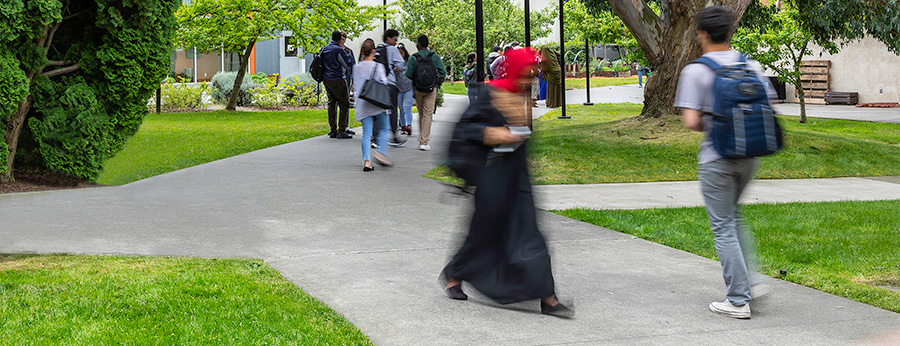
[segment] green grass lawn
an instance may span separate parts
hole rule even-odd
[[[324,345],[371,345],[370,341],[357,329],[338,314],[285,279],[276,271],[260,260],[81,256],[0,256],[0,343],[11,345],[42,344],[73,345]]]
[[[779,276],[779,269],[788,271],[783,279],[900,313],[900,257],[900,221],[897,217],[900,200],[892,201],[762,204],[744,206],[744,215],[758,242],[760,272],[772,276]],[[704,208],[675,208],[671,209],[626,210],[604,210],[571,209],[553,212],[561,215],[625,233],[712,259],[717,259],[712,235]]]
[[[104,170],[97,180],[99,184],[118,185],[177,170],[265,148],[325,134],[329,131],[326,110],[308,110],[303,111],[253,112],[227,112],[223,111],[192,113],[149,114],[144,120],[138,132],[126,142],[125,148],[105,163]],[[360,126],[357,122],[351,121],[351,127]]]
[[[616,78],[604,77],[592,77],[590,83],[592,88],[599,87],[632,84],[637,84],[638,80],[637,75],[633,77]],[[466,95],[466,88],[463,82],[455,82],[451,85],[450,83],[446,82],[442,84],[442,88],[446,94]],[[586,89],[586,80],[583,78],[578,79],[574,78],[566,78],[566,89]]]
[[[560,110],[555,110],[535,121],[535,130],[529,147],[534,184],[580,184],[622,182],[674,181],[695,180],[697,168],[696,151],[703,134],[685,129],[680,118],[675,116],[649,121],[636,120],[642,106],[634,104],[602,104],[593,106],[569,106],[567,113],[573,118],[566,120],[555,119]],[[800,124],[797,117],[783,116],[781,122],[785,129],[785,149],[781,153],[761,158],[757,178],[810,178],[900,175],[900,125],[895,124],[811,118],[807,124]],[[425,176],[452,182],[447,169],[440,166]]]

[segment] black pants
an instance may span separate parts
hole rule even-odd
[[[389,85],[390,87],[392,106],[389,110],[389,117],[391,132],[394,136],[397,133],[399,125],[399,116],[398,108],[399,104],[398,100],[399,90],[396,85]]]
[[[331,131],[343,131],[349,126],[349,91],[345,80],[339,80],[335,81],[323,81],[327,93],[328,101],[328,119]],[[340,107],[340,115],[338,120],[338,107]]]

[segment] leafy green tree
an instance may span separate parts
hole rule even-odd
[[[475,25],[474,0],[397,0],[390,6],[395,6],[401,11],[391,23],[404,37],[414,41],[422,33],[430,38],[430,49],[441,55],[449,65],[458,66],[463,64],[466,54],[475,51]],[[525,38],[524,17],[524,8],[511,0],[483,0],[484,40],[485,47],[489,48],[494,45],[501,46],[516,41],[523,43]],[[551,6],[541,11],[532,11],[530,18],[532,39],[548,36],[554,17],[555,8]]]
[[[146,102],[169,69],[174,27],[174,11],[181,2],[177,0],[7,0],[0,11],[0,103],[4,142],[0,147],[0,174],[0,182],[14,181],[13,168],[21,164],[59,171],[92,181],[99,173],[105,160],[121,149],[127,138],[135,133],[147,111]]]
[[[193,46],[202,52],[218,51],[220,49],[231,52],[241,52],[240,68],[226,109],[231,111],[235,110],[241,82],[244,78],[252,49],[257,42],[278,38],[283,30],[289,30],[293,32],[292,40],[295,45],[306,51],[314,51],[329,41],[333,30],[345,30],[350,37],[375,27],[374,19],[385,14],[386,9],[380,6],[359,6],[355,0],[196,0],[181,7],[176,14],[178,25],[176,42],[185,47]]]
[[[871,36],[884,43],[890,51],[900,55],[900,1],[896,0],[785,0],[799,10],[798,21],[805,31],[811,34],[816,42],[824,42],[828,41],[845,43]]]
[[[775,72],[781,81],[791,84],[796,88],[801,108],[800,123],[806,123],[806,106],[804,90],[802,86],[801,75],[801,69],[804,57],[812,53],[810,47],[813,42],[832,54],[838,53],[838,46],[832,41],[822,41],[818,40],[800,24],[800,12],[792,5],[788,4],[779,10],[774,5],[748,10],[751,15],[737,31],[732,41],[733,47],[739,51],[744,52],[750,55],[763,66]]]
[[[565,34],[567,41],[566,46],[581,46],[586,39],[593,43],[614,44],[620,47],[620,55],[628,62],[638,61],[646,66],[647,62],[635,38],[619,17],[610,8],[599,10],[593,10],[586,7],[584,0],[570,0],[565,3]],[[650,2],[650,6],[658,9],[657,5]]]

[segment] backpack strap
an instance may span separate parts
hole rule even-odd
[[[721,66],[710,58],[708,57],[701,57],[691,62],[693,63],[697,63],[702,64],[708,67],[714,71],[718,70]]]
[[[739,55],[739,62],[742,63],[746,63],[748,59],[746,55],[742,53],[740,54]]]

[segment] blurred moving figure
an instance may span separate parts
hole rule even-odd
[[[541,313],[559,316],[572,316],[575,312],[562,304],[556,298],[548,246],[537,226],[536,213],[527,166],[527,149],[525,144],[529,131],[530,119],[525,115],[529,105],[531,79],[536,65],[535,53],[529,49],[508,51],[506,56],[507,78],[493,81],[480,87],[477,99],[469,107],[457,125],[450,148],[451,168],[470,185],[476,186],[475,207],[468,234],[462,246],[443,271],[441,277],[446,283],[446,292],[453,299],[464,300],[468,297],[462,290],[461,282],[466,281],[482,293],[501,304],[506,304],[533,299],[541,299]]]
[[[558,53],[549,49],[546,46],[541,49],[541,70],[543,73],[543,79],[547,81],[546,104],[548,108],[555,108],[561,106],[562,92],[562,79],[564,75],[560,62],[560,58]]]

